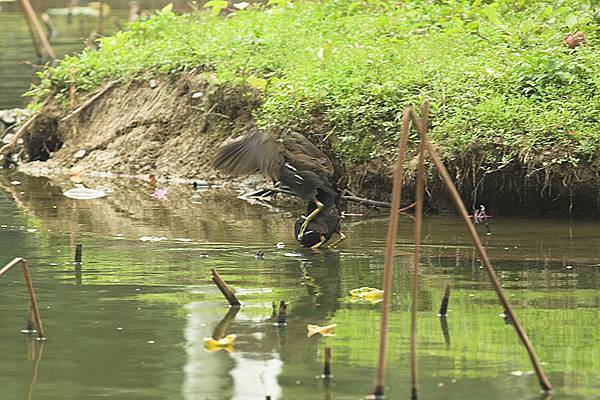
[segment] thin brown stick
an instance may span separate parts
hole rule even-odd
[[[410,125],[410,107],[404,111],[402,122],[402,130],[398,150],[397,161],[393,178],[392,199],[390,211],[390,221],[388,226],[386,252],[384,262],[384,274],[383,281],[384,295],[382,305],[382,312],[380,328],[379,355],[375,379],[375,385],[372,398],[382,398],[384,393],[385,368],[387,348],[388,326],[392,285],[393,260],[398,220],[398,211],[400,204],[404,163]]]
[[[115,80],[110,82],[94,95],[71,113],[61,119],[60,122],[63,122],[69,119],[83,111],[114,86],[120,81]]]
[[[55,54],[37,17],[33,8],[29,0],[19,0],[22,8],[29,18],[44,48],[46,55],[52,60],[56,59]]]
[[[426,135],[422,135],[421,139],[431,158],[442,178],[460,215],[464,222],[476,248],[479,256],[502,306],[504,307],[505,312],[513,322],[516,331],[526,349],[538,377],[542,390],[549,391],[552,387],[542,368],[532,345],[513,311],[504,293],[499,281],[477,233],[469,217],[465,207],[456,188],[439,156]],[[418,119],[411,109],[412,118],[416,120]]]
[[[417,312],[418,290],[418,283],[420,256],[420,250],[422,231],[424,184],[425,169],[424,166],[424,146],[422,140],[419,144],[418,155],[418,166],[416,188],[416,199],[414,233],[414,242],[415,246],[414,251],[413,266],[412,289],[411,314],[410,342],[411,354],[410,364],[411,366],[411,400],[417,400],[417,376],[416,353],[416,336],[417,322],[416,318]],[[422,119],[417,127],[421,132],[424,136],[427,131],[429,107],[426,102],[422,114]]]
[[[219,275],[213,267],[211,270],[212,274],[212,279],[231,306],[240,306],[241,304],[233,292],[225,282]]]
[[[28,127],[32,124],[39,114],[40,113],[36,114],[19,127],[13,136],[9,143],[6,144],[0,148],[0,155],[2,155],[6,152],[12,149],[18,142],[21,136],[27,131]]]
[[[19,1],[19,5],[22,13],[26,22],[32,41],[38,60],[38,61],[42,59],[44,54],[39,41],[37,37],[31,20],[23,4],[23,2]]]
[[[381,208],[390,208],[391,204],[387,202],[373,200],[356,196],[343,195],[341,198],[343,200],[350,201]]]

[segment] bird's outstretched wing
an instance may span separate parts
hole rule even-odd
[[[305,170],[314,172],[319,175],[329,179],[333,176],[334,170],[332,163],[326,155],[314,145],[304,136],[295,132],[291,132],[286,135],[284,139],[284,146],[287,158],[294,161],[293,162],[299,170]]]
[[[216,168],[223,170],[236,175],[260,171],[270,178],[274,179],[278,178],[279,171],[284,162],[283,154],[276,140],[272,135],[259,132],[253,132],[225,143],[219,147],[214,163]]]

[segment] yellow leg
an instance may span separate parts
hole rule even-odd
[[[339,232],[340,237],[332,242],[331,242],[329,246],[330,248],[334,248],[338,245],[337,244],[346,239],[346,235],[341,232]]]
[[[320,237],[321,241],[318,243],[312,246],[311,245],[311,249],[315,250],[320,248],[320,247],[324,242],[325,244],[326,239],[324,235],[320,235]]]
[[[315,201],[317,208],[310,213],[305,219],[299,231],[298,236],[298,240],[301,240],[307,228],[309,222],[320,212],[324,205],[320,202],[319,201]]]

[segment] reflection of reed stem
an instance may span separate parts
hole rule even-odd
[[[218,340],[223,337],[224,337],[227,330],[231,322],[236,316],[240,309],[239,307],[231,307],[216,327],[212,335],[213,339]]]
[[[281,300],[279,306],[278,314],[277,319],[277,323],[280,324],[285,324],[286,318],[287,306],[284,300]]]
[[[38,372],[39,365],[42,357],[44,342],[36,342],[34,346],[34,356],[32,368],[32,376],[28,391],[28,395],[27,399],[30,400],[32,399],[33,388],[37,380]]]
[[[448,325],[446,316],[441,315],[443,316],[440,316],[440,325],[446,346],[448,349],[450,346],[450,338]]]
[[[325,347],[324,362],[323,376],[326,380],[327,379],[331,378],[331,348],[329,347]]]

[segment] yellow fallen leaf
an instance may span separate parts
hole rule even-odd
[[[307,327],[308,331],[307,336],[310,337],[318,333],[325,337],[330,336],[335,336],[335,333],[331,332],[331,328],[332,329],[338,325],[336,324],[332,324],[327,326],[321,327],[322,326],[308,324]]]
[[[227,336],[218,340],[208,337],[203,338],[204,343],[204,347],[207,351],[212,352],[223,350],[230,352],[233,350],[233,344],[236,338],[236,334],[231,334]]]
[[[383,297],[384,291],[376,288],[366,287],[360,287],[362,288],[353,289],[349,292],[353,298],[353,300],[365,300],[375,302],[381,301]]]

